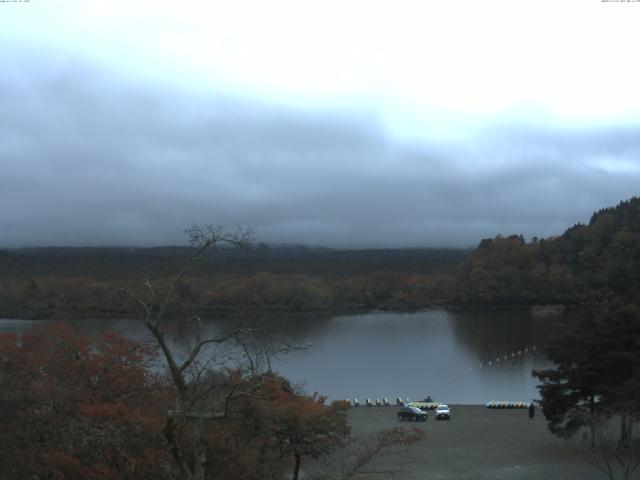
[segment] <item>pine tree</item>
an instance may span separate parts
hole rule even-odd
[[[542,383],[539,387],[542,409],[551,432],[564,438],[571,438],[584,426],[590,427],[592,445],[594,441],[596,421],[618,415],[622,420],[621,441],[625,440],[631,429],[631,419],[636,418],[640,408],[640,317],[634,304],[605,309],[566,327],[565,331],[547,349],[549,359],[555,364],[554,368],[532,372]]]

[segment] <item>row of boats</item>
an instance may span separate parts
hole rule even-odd
[[[439,403],[431,401],[431,397],[427,397],[424,401],[412,401],[408,398],[405,400],[399,397],[395,400],[395,405],[400,406],[414,406],[424,410],[432,410],[436,409]],[[381,399],[376,397],[375,401],[369,398],[365,399],[364,406],[370,407],[375,406],[390,406],[391,404],[386,397]],[[352,402],[348,397],[345,401],[349,403],[350,406],[355,407],[359,407],[361,402],[355,397]]]
[[[485,404],[486,408],[497,409],[509,409],[520,408],[525,409],[530,407],[531,402],[511,401],[497,401],[493,400]],[[435,410],[439,404],[438,402],[428,401],[411,401],[408,397],[406,401],[398,397],[396,400],[395,405],[400,406],[412,406],[420,408],[422,410]],[[377,398],[374,401],[368,398],[365,401],[364,406],[371,407],[389,406],[391,405],[386,397],[381,399]],[[358,399],[354,397],[353,401],[349,399],[346,399],[350,406],[355,407],[359,407],[360,403]]]
[[[530,402],[518,402],[498,401],[492,400],[486,404],[486,408],[502,409],[525,408],[529,408],[531,404]]]

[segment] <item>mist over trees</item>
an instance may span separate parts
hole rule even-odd
[[[330,312],[369,308],[404,310],[446,305],[527,305],[550,304],[578,305],[588,299],[617,295],[628,301],[638,301],[640,277],[640,200],[636,196],[615,206],[595,212],[587,225],[577,224],[560,236],[527,240],[520,234],[483,239],[473,251],[449,249],[371,250],[346,251],[300,246],[256,245],[250,252],[235,254],[222,250],[223,257],[194,267],[181,281],[183,291],[188,291],[201,310],[218,316],[253,310],[277,312]],[[0,252],[0,310],[5,316],[23,318],[114,317],[126,312],[124,306],[108,299],[103,286],[121,275],[140,278],[150,269],[159,283],[168,282],[172,272],[179,267],[186,251],[185,247],[151,249],[32,249]]]

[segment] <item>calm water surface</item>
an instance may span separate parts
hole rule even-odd
[[[310,345],[308,349],[289,353],[273,361],[274,368],[310,393],[316,391],[333,398],[357,398],[363,403],[366,398],[402,398],[421,399],[428,395],[443,403],[466,404],[484,403],[490,400],[527,401],[537,397],[536,382],[530,371],[549,365],[542,353],[553,329],[552,320],[532,317],[527,310],[457,312],[434,309],[413,313],[375,312],[321,319],[298,320],[281,331],[293,342]],[[129,338],[143,340],[149,338],[142,322],[133,320],[87,320],[76,323],[82,330],[94,333],[108,329],[119,331]],[[170,332],[174,349],[183,349],[194,340],[190,329],[172,328]],[[0,320],[0,331],[27,331],[37,322],[15,320]],[[206,333],[213,334],[218,330],[214,324],[207,324]]]

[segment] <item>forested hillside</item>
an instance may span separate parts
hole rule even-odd
[[[627,301],[640,301],[640,198],[635,197],[614,207],[603,209],[593,214],[587,225],[578,224],[568,229],[562,236],[545,239],[534,239],[527,244],[521,235],[482,240],[479,245],[457,270],[452,300],[457,303],[576,303],[586,299],[615,294]]]

